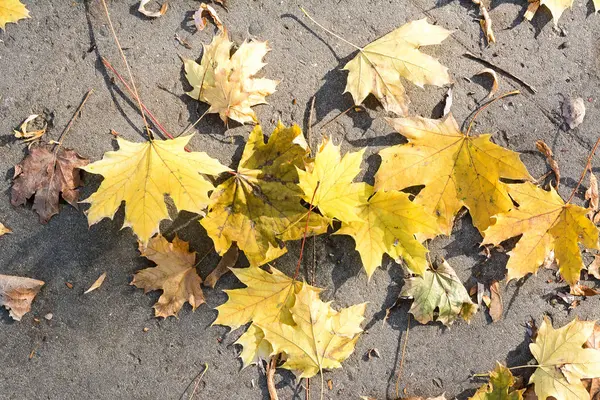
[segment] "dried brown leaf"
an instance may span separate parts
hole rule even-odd
[[[19,126],[18,130],[14,130],[14,134],[16,138],[21,139],[25,139],[24,142],[29,142],[34,141],[42,137],[45,133],[47,128],[47,124],[43,121],[43,126],[39,129],[31,131],[27,131],[29,123],[33,121],[40,116],[36,114],[32,114],[25,119],[23,123]]]
[[[2,236],[9,233],[12,233],[12,230],[6,227],[4,224],[0,223],[0,236]]]
[[[570,287],[570,293],[571,295],[580,296],[594,296],[600,294],[600,292],[596,289],[579,284],[577,284]]]
[[[141,0],[138,9],[139,12],[150,18],[156,18],[160,17],[165,14],[168,8],[168,3],[166,3],[166,2],[162,4],[159,11],[150,11],[146,9],[146,5],[152,0]]]
[[[502,317],[503,311],[503,304],[501,295],[500,286],[498,281],[493,281],[490,286],[491,300],[490,298],[489,312],[493,322],[499,321]]]
[[[594,216],[599,209],[600,202],[599,199],[600,199],[598,191],[598,183],[597,179],[590,169],[590,180],[589,187],[585,193],[585,199],[589,201],[588,207],[590,208],[590,212],[586,215],[594,222]]]
[[[24,277],[4,275],[0,275],[0,306],[4,306],[9,311],[9,315],[14,319],[18,321],[31,309],[31,303],[45,282],[38,280]]]
[[[492,86],[486,98],[487,99],[491,99],[499,89],[499,79],[497,74],[496,71],[490,68],[485,68],[474,74],[476,75],[489,74],[492,78],[493,79]]]
[[[558,188],[560,181],[560,175],[561,177],[560,170],[558,164],[553,157],[553,153],[549,146],[542,140],[537,140],[536,145],[537,149],[545,156],[547,161],[556,177],[556,183],[555,188],[559,189]]]
[[[106,278],[107,274],[105,271],[104,273],[100,275],[98,279],[90,286],[90,288],[85,291],[84,294],[87,294],[99,288],[103,283]]]
[[[213,271],[208,275],[204,281],[204,285],[209,287],[214,288],[220,277],[229,272],[231,268],[235,265],[238,259],[239,253],[238,247],[234,243],[227,251],[223,256]]]
[[[225,29],[222,21],[213,7],[202,2],[199,8],[194,14],[193,17],[196,28],[200,31],[204,30],[208,22],[208,16],[212,19],[217,28],[222,31]]]
[[[15,168],[14,179],[11,194],[11,204],[17,206],[26,204],[27,200],[35,195],[33,208],[39,215],[40,223],[47,223],[51,217],[59,212],[59,201],[61,194],[63,199],[76,208],[79,197],[78,187],[81,181],[79,168],[88,164],[89,160],[79,155],[75,151],[58,146],[54,150],[52,145],[35,144],[30,148],[29,153]]]
[[[600,279],[600,255],[595,255],[593,260],[591,264],[588,265],[587,269],[589,274],[590,274],[596,278],[596,279]]]

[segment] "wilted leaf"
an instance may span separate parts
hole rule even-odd
[[[401,297],[415,299],[409,311],[420,323],[425,324],[431,321],[438,321],[449,327],[459,316],[468,322],[476,312],[478,308],[477,304],[472,302],[467,291],[450,265],[445,260],[435,269],[431,268],[424,271],[423,276],[417,276],[407,279],[400,295]]]
[[[14,130],[14,134],[16,138],[20,139],[24,139],[24,142],[29,142],[34,141],[42,137],[46,131],[47,126],[45,121],[41,129],[37,129],[32,131],[27,131],[29,122],[30,123],[40,116],[36,114],[31,114],[33,115],[28,116],[19,127],[18,130]]]
[[[549,318],[545,316],[542,324],[539,329],[535,342],[530,344],[530,350],[536,359],[539,366],[532,375],[529,382],[534,384],[535,392],[540,400],[545,400],[550,396],[562,400],[574,400],[589,399],[589,395],[580,379],[588,379],[600,377],[600,351],[593,348],[582,348],[594,331],[595,321],[581,321],[576,318],[564,327],[555,330]]]
[[[368,276],[370,278],[377,267],[381,266],[382,258],[385,253],[397,261],[404,260],[410,270],[421,276],[427,267],[426,248],[415,238],[415,234],[436,235],[439,231],[435,217],[425,212],[423,207],[410,201],[408,194],[396,191],[387,192],[381,191],[371,196],[369,200],[357,208],[359,221],[344,223],[336,233],[353,236],[356,244],[356,249],[360,254],[363,265]],[[368,186],[369,191],[372,191],[372,187]]]
[[[171,244],[162,235],[151,239],[146,248],[140,244],[140,251],[141,255],[156,263],[156,267],[143,269],[135,274],[131,284],[143,289],[145,293],[156,290],[162,290],[163,292],[158,301],[154,306],[156,318],[175,316],[187,301],[194,310],[205,301],[201,287],[202,279],[197,273],[195,264],[196,252],[189,252],[189,244],[176,236]]]
[[[230,169],[202,152],[186,152],[184,148],[192,137],[188,136],[165,141],[157,139],[142,143],[129,142],[121,137],[117,138],[119,150],[105,153],[103,159],[82,168],[88,172],[102,175],[104,179],[98,190],[83,202],[92,204],[87,211],[88,223],[92,225],[107,217],[111,219],[124,201],[125,203],[125,216],[124,227],[131,227],[143,245],[147,244],[151,237],[159,231],[159,222],[170,217],[163,197],[168,193],[177,209],[202,214],[209,202],[208,193],[215,187],[200,174],[217,175]]]
[[[43,285],[43,281],[23,277],[4,275],[0,274],[0,306],[4,306],[9,311],[9,315],[14,319],[18,321],[31,309],[31,303]]]
[[[220,277],[229,272],[231,268],[235,265],[238,259],[239,253],[238,247],[236,245],[232,245],[225,253],[213,271],[208,275],[204,281],[204,285],[209,287],[214,288]]]
[[[525,166],[520,160],[518,154],[492,143],[489,134],[477,136],[467,136],[461,133],[454,117],[450,114],[440,120],[428,119],[420,117],[390,119],[388,120],[396,130],[408,139],[409,143],[390,147],[381,151],[382,163],[375,177],[375,190],[398,190],[421,185],[425,185],[415,199],[416,203],[423,205],[426,211],[436,217],[443,233],[449,235],[456,215],[464,205],[468,208],[475,226],[482,232],[492,223],[492,216],[498,213],[508,211],[513,205],[504,183],[500,182],[500,178],[518,180],[531,178]]]
[[[204,30],[206,26],[208,21],[208,16],[212,19],[219,30],[224,30],[223,22],[222,21],[213,7],[202,2],[199,8],[194,14],[193,17],[196,28],[200,31]]]
[[[107,274],[105,271],[104,273],[100,275],[98,279],[83,293],[86,294],[87,294],[97,289],[102,285],[106,278]]]
[[[485,68],[474,74],[476,75],[489,74],[492,78],[492,86],[486,98],[487,99],[491,99],[495,94],[498,90],[499,86],[499,80],[496,71],[490,68]]]
[[[514,207],[509,211],[496,216],[496,223],[485,230],[483,244],[498,244],[505,240],[522,235],[515,247],[509,254],[507,280],[516,279],[537,271],[551,251],[554,251],[560,274],[571,285],[576,284],[580,277],[580,271],[584,266],[578,243],[582,243],[587,248],[598,249],[598,228],[586,217],[587,209],[569,203],[565,203],[555,190],[546,191],[527,182],[522,184],[509,185],[508,191],[519,207]]]
[[[514,378],[510,370],[505,366],[497,362],[496,368],[490,373],[490,381],[479,388],[473,397],[469,398],[469,400],[522,400],[525,389],[517,390],[511,390],[515,384]]]
[[[146,9],[147,4],[152,0],[141,0],[140,5],[139,3],[138,11],[148,17],[152,18],[156,18],[160,17],[165,14],[168,8],[168,3],[166,2],[162,4],[159,11],[150,11]]]
[[[577,296],[588,296],[586,297],[594,296],[600,294],[600,291],[596,289],[580,284],[576,284],[570,287],[570,294]]]
[[[252,266],[260,266],[286,253],[285,241],[299,239],[303,237],[308,210],[300,204],[302,191],[298,188],[298,174],[296,167],[303,167],[308,153],[308,148],[301,131],[297,124],[287,129],[280,123],[265,144],[261,127],[255,127],[250,135],[238,167],[237,173],[217,187],[211,196],[211,203],[206,217],[200,222],[214,242],[216,251],[223,256],[234,241],[244,253]],[[328,221],[315,213],[311,213],[308,235],[326,232]]]
[[[8,228],[2,223],[0,223],[0,236],[2,236],[9,233],[12,233],[12,230]]]
[[[340,153],[340,146],[335,146],[329,139],[324,138],[313,163],[307,164],[305,171],[298,168],[299,186],[304,193],[303,200],[319,208],[322,214],[330,218],[335,218],[346,223],[363,220],[358,215],[360,205],[365,203],[372,191],[365,182],[355,183],[353,181],[360,171],[364,149],[353,153],[347,153],[342,157]]]
[[[502,318],[503,310],[503,304],[500,290],[500,286],[498,281],[493,281],[490,286],[490,292],[491,294],[489,311],[492,321],[496,322]]]
[[[352,96],[356,105],[361,104],[366,97],[371,93],[380,101],[385,109],[400,115],[408,114],[408,105],[410,101],[401,82],[402,76],[421,88],[426,84],[442,86],[451,82],[447,69],[432,57],[420,52],[419,48],[423,46],[439,44],[453,32],[438,26],[429,24],[425,18],[417,21],[412,21],[402,26],[362,48],[356,47],[359,51],[358,55],[344,66],[344,70],[349,70],[345,92],[349,92]]]
[[[587,268],[588,269],[588,273],[595,277],[595,278],[600,280],[600,255],[594,255],[594,259]]]
[[[351,355],[362,330],[359,326],[363,320],[366,304],[355,305],[338,312],[319,299],[318,292],[305,285],[296,295],[295,302],[290,311],[295,325],[290,325],[279,322],[254,322],[257,326],[263,330],[265,337],[273,347],[273,354],[282,353],[286,354],[286,360],[282,367],[293,371],[301,378],[310,378],[324,369],[341,368],[341,362]]]
[[[269,50],[266,42],[245,42],[241,44],[234,54],[230,56],[233,44],[229,39],[226,30],[222,30],[213,39],[210,45],[205,45],[201,65],[192,60],[184,60],[186,77],[194,89],[187,93],[191,98],[210,104],[209,113],[219,113],[222,120],[226,122],[230,118],[243,124],[256,122],[256,116],[251,107],[258,104],[266,103],[265,97],[275,92],[278,82],[270,79],[253,77],[266,65],[262,60]]]
[[[0,3],[0,28],[4,30],[7,23],[15,23],[20,20],[26,18],[30,18],[29,12],[25,6],[21,1],[17,0],[2,0]]]
[[[81,180],[79,170],[88,164],[89,160],[82,157],[73,150],[58,146],[35,144],[29,149],[29,153],[20,163],[15,166],[14,180],[11,192],[11,204],[15,206],[24,205],[30,197],[34,197],[33,209],[37,212],[42,223],[47,223],[53,215],[58,214],[60,197],[76,208],[79,197],[79,188]]]
[[[587,215],[590,220],[595,223],[595,215],[599,210],[600,204],[600,200],[598,186],[598,182],[595,176],[591,170],[589,172],[590,181],[589,186],[585,193],[585,199],[589,201],[588,207],[590,210]]]

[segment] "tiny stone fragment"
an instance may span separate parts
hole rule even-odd
[[[584,101],[581,97],[576,98],[570,98],[566,100],[562,105],[562,114],[566,124],[568,125],[569,129],[573,129],[580,125],[583,121],[586,111]]]

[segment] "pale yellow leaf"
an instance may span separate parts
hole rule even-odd
[[[15,23],[20,20],[26,18],[30,18],[29,12],[25,6],[20,0],[0,0],[0,28],[4,30],[7,23]]]
[[[98,279],[91,285],[89,289],[88,289],[83,293],[85,294],[89,293],[97,289],[102,285],[106,278],[107,274],[105,271],[104,273],[100,275]]]

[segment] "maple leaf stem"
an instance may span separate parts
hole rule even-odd
[[[503,94],[489,101],[483,105],[476,111],[469,124],[467,130],[465,134],[467,136],[469,136],[471,130],[474,122],[479,114],[481,112],[487,108],[487,107],[493,103],[506,97],[512,96],[515,95],[520,94],[520,90],[515,90]]]
[[[308,210],[306,222],[299,256],[293,280],[296,280],[299,274],[301,264],[303,256],[304,249],[306,241],[308,229],[310,218],[311,213],[314,207],[313,203],[314,201],[315,195],[319,187],[320,182],[317,182],[316,186],[311,199],[311,203]]]
[[[92,87],[85,96],[69,122],[59,137],[57,142],[53,145],[56,147],[60,147],[70,131],[75,121],[80,114],[85,104],[90,96],[94,91]]]
[[[193,123],[191,124],[186,128],[179,134],[176,136],[178,137],[186,134],[198,124],[208,112],[210,109],[211,108],[207,108],[205,112]]]
[[[395,384],[396,397],[399,399],[400,398],[399,391],[399,385],[402,374],[403,366],[405,357],[409,334],[411,315],[412,314],[408,314],[407,326],[406,330],[404,343],[403,345],[402,352],[397,378]]]
[[[340,36],[336,34],[319,23],[311,16],[308,13],[304,8],[300,6],[300,9],[304,14],[307,17],[316,25],[326,32],[333,36],[339,40],[347,44],[360,51],[364,49],[352,43]]]
[[[123,51],[111,20],[109,11],[105,0],[101,0],[103,5],[104,9],[112,35],[115,41],[120,54],[125,65],[133,88],[134,96],[137,101],[143,121],[145,126],[146,132],[150,141],[154,140],[152,132],[149,127],[142,105],[142,103],[137,90],[130,67],[128,63],[125,55]]]
[[[105,67],[115,74],[115,75],[121,82],[129,93],[131,95],[135,97],[133,90],[127,82],[121,75],[112,65],[105,57],[100,57]],[[141,104],[144,111],[148,116],[155,126],[166,136],[171,139],[174,139],[174,136],[167,131],[164,127],[157,119],[151,111],[142,103]]]
[[[592,159],[600,143],[600,136],[595,143],[587,159],[585,168],[584,169],[581,175],[577,184],[571,193],[566,203],[570,203],[578,189],[582,183],[586,175],[588,170],[591,170],[591,165]]]

